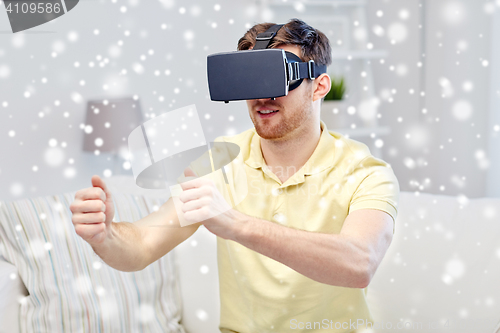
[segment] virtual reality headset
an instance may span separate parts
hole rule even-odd
[[[250,50],[212,54],[207,57],[207,72],[210,97],[212,101],[223,101],[227,103],[231,101],[242,100],[275,98],[287,95],[289,91],[298,87],[304,79],[314,79],[326,72],[326,65],[320,65],[311,60],[304,62],[295,54],[281,49],[266,49],[283,24],[273,26],[263,33],[258,34],[254,48]]]

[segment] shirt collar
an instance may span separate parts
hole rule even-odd
[[[299,177],[298,181],[303,180],[303,176],[318,173],[328,168],[333,166],[334,162],[335,144],[336,139],[329,132],[325,123],[320,119],[320,125],[322,130],[318,144],[313,153],[303,167],[294,175],[289,179]],[[250,152],[245,162],[249,166],[256,169],[259,168],[267,169],[267,166],[263,157],[260,142],[261,138],[253,128],[254,133],[250,145]]]

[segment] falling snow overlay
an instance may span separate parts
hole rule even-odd
[[[120,182],[121,176],[133,177],[133,166],[126,136],[119,138],[124,144],[113,152],[105,151],[107,136],[119,126],[121,118],[89,124],[86,119],[88,101],[128,97],[137,102],[146,121],[188,105],[196,105],[206,140],[235,135],[253,127],[245,101],[226,103],[211,102],[207,85],[206,58],[208,54],[235,51],[240,37],[257,22],[284,23],[295,16],[323,31],[331,41],[333,60],[328,72],[332,78],[345,77],[346,88],[345,100],[323,103],[320,116],[331,129],[367,145],[373,154],[389,163],[397,177],[404,197],[393,241],[372,293],[395,290],[400,294],[385,310],[398,315],[397,321],[410,321],[425,317],[443,324],[449,318],[470,322],[474,319],[491,319],[500,312],[500,295],[485,287],[499,275],[500,245],[495,237],[500,215],[500,208],[494,198],[500,195],[500,0],[445,0],[441,1],[351,0],[314,1],[276,0],[235,1],[225,0],[81,0],[77,8],[57,19],[23,32],[11,34],[4,3],[0,3],[0,149],[0,203],[64,193],[92,186],[89,179],[95,174],[111,184]],[[84,275],[77,275],[71,286],[78,295],[96,294],[104,306],[102,316],[110,320],[116,316],[115,307],[119,300],[100,284]],[[192,237],[182,245],[195,260],[188,273],[206,280],[216,277],[217,265],[205,259],[206,245],[200,238]],[[48,263],[60,245],[45,239],[40,234],[25,245],[30,260]],[[206,303],[199,303],[188,314],[197,321],[205,324],[218,317]],[[155,305],[147,301],[132,316],[145,325],[154,320]],[[86,264],[92,271],[103,271],[107,266],[97,256]],[[284,226],[291,215],[278,213],[271,217]],[[32,216],[41,223],[51,221],[54,217],[47,213]],[[83,142],[92,137],[92,151],[83,151]],[[366,21],[360,9],[351,3],[366,3]],[[21,236],[25,231],[23,225],[17,224],[11,229]],[[439,304],[443,310],[439,313],[430,313],[432,304]],[[60,214],[66,207],[53,206],[54,215]],[[7,275],[8,280],[19,280],[19,272]],[[317,202],[318,210],[329,204],[327,199]],[[409,306],[398,312],[399,301]],[[462,332],[480,332],[465,326]],[[193,131],[178,124],[178,131]],[[344,149],[339,141],[334,148]],[[91,110],[98,116],[103,110]],[[64,238],[63,230],[55,233]]]

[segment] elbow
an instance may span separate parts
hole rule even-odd
[[[347,288],[362,289],[366,288],[369,284],[371,280],[371,274],[368,273],[368,271],[358,271],[356,272],[352,272],[349,277],[345,280],[341,281],[338,280],[338,276],[334,275],[332,278],[327,281],[317,280],[319,282],[325,283],[334,286],[346,287]]]
[[[128,266],[120,265],[113,265],[115,266],[107,265],[110,267],[118,271],[129,273],[141,271],[147,267],[147,266],[142,265],[140,266],[134,266],[126,265]]]
[[[151,261],[147,260],[148,261],[142,262],[140,266],[133,269],[134,273],[136,271],[141,271],[145,269],[155,261]]]
[[[146,265],[142,264],[138,266],[128,267],[125,269],[121,271],[128,272],[136,272],[144,270],[148,265]]]
[[[357,279],[357,283],[355,287],[356,288],[364,289],[365,288],[370,284],[372,276],[372,275],[368,270],[360,274],[359,278]]]
[[[141,271],[148,267],[148,266],[153,263],[147,260],[142,260],[136,259],[138,260],[131,260],[125,263],[121,262],[121,263],[108,264],[110,267],[122,272],[131,273]]]
[[[144,264],[138,269],[135,271],[141,271],[145,269],[151,265],[151,264],[155,262],[148,262]]]
[[[346,275],[344,280],[339,280],[339,276],[335,274],[331,275],[329,279],[325,280],[316,280],[316,281],[330,285],[335,286],[358,289],[364,289],[370,284],[373,273],[372,275],[369,269],[362,269],[358,267],[358,268],[351,270],[345,271],[350,273]]]

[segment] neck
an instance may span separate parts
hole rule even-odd
[[[264,159],[267,165],[283,183],[302,167],[307,161],[313,153],[319,141],[322,130],[318,122],[307,124],[296,129],[297,133],[295,133],[289,138],[278,140],[270,140],[261,138],[261,148]]]

